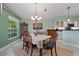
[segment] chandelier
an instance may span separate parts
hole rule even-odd
[[[41,20],[42,18],[43,17],[38,17],[37,12],[37,3],[35,3],[35,10],[36,8],[35,12],[35,16],[31,16],[31,19],[35,21]]]
[[[69,15],[70,9],[69,11],[70,7],[66,8],[68,9],[68,20],[66,21],[70,22],[70,13]]]

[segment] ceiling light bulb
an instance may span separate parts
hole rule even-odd
[[[31,18],[32,20],[36,20],[35,19],[32,15]]]
[[[38,20],[41,20],[43,18],[39,17]]]
[[[36,14],[35,19],[37,19],[38,18]]]
[[[70,19],[68,19],[68,22],[70,22]]]

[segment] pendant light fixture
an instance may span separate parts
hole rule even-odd
[[[66,8],[68,9],[68,20],[66,21],[70,22],[70,13],[69,15],[70,9],[69,11],[70,7]]]
[[[31,19],[37,22],[37,21],[42,19],[42,17],[38,17],[37,12],[37,3],[35,3],[35,10],[36,8],[35,12],[35,16],[31,16]]]

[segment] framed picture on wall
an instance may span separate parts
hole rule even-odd
[[[43,28],[43,24],[41,23],[33,23],[33,29],[42,29]]]

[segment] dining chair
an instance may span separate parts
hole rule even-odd
[[[23,42],[23,50],[25,46],[25,51],[26,53],[26,49],[28,44],[27,36],[27,32],[25,30],[22,34],[22,37],[21,35]]]
[[[31,48],[31,57],[33,53],[33,49],[38,47],[37,46],[37,45],[32,43],[32,39],[31,35],[27,32],[24,32],[23,39],[23,50],[25,46],[25,53],[27,49],[27,55],[29,51],[29,48]]]
[[[51,55],[53,55],[52,51],[53,47],[55,50],[56,57],[57,55],[56,45],[58,34],[56,29],[47,29],[48,35],[51,36],[52,46],[51,51]]]

